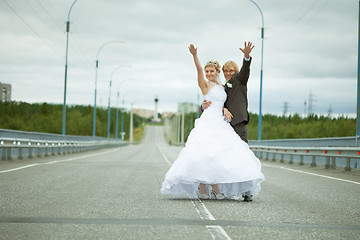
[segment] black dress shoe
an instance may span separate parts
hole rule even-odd
[[[246,196],[242,196],[244,197],[244,201],[247,202],[251,202],[252,200],[252,195],[244,195]]]

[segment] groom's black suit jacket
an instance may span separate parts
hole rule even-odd
[[[224,105],[232,114],[233,118],[230,125],[235,125],[243,122],[248,125],[249,119],[248,109],[247,90],[247,85],[249,77],[250,71],[250,66],[252,58],[250,57],[250,61],[243,60],[243,64],[240,71],[233,76],[228,83],[232,84],[231,88],[226,82],[225,86],[225,90],[227,94],[227,99]]]

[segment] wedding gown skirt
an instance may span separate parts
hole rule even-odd
[[[200,183],[207,184],[218,184],[220,191],[227,198],[233,198],[245,193],[255,195],[260,191],[260,183],[264,180],[264,176],[261,171],[261,165],[258,159],[249,148],[247,143],[242,140],[233,129],[230,124],[225,121],[222,112],[223,105],[226,99],[226,94],[222,85],[215,85],[203,98],[212,102],[211,106],[203,112],[200,118],[195,120],[195,126],[190,133],[184,148],[181,151],[178,157],[166,174],[165,180],[162,184],[161,193],[174,196],[187,195],[192,198],[198,197],[198,188]]]

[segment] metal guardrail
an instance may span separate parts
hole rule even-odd
[[[249,140],[248,142],[249,146],[257,156],[261,158],[265,155],[265,160],[269,160],[271,158],[274,162],[278,158],[280,158],[280,162],[285,162],[285,158],[291,164],[297,160],[301,166],[305,162],[309,162],[313,166],[323,164],[327,168],[343,167],[347,170],[351,170],[351,168],[360,168],[360,140],[359,136],[352,136],[350,137],[315,138],[293,139],[288,139],[256,140]],[[180,121],[175,118],[171,121],[165,121],[165,137],[171,145],[183,146],[184,144],[180,142],[180,129],[175,127],[178,126]],[[176,129],[176,131],[171,131],[172,129]]]
[[[11,160],[16,157],[21,160],[25,157],[29,158],[65,154],[74,153],[109,147],[114,147],[127,145],[130,143],[123,141],[114,139],[110,139],[98,137],[70,136],[66,135],[66,136],[55,134],[40,133],[19,131],[0,129],[0,152],[1,160]]]
[[[360,147],[295,147],[277,146],[255,145],[251,145],[250,148],[258,157],[262,159],[276,161],[276,157],[280,155],[280,162],[285,162],[285,157],[288,156],[289,158],[289,164],[294,164],[294,156],[299,156],[299,165],[304,165],[304,158],[309,157],[311,158],[311,166],[313,167],[317,166],[317,161],[321,158],[325,159],[325,168],[337,168],[337,162],[340,159],[345,159],[345,165],[344,170],[350,171],[353,165],[354,168],[358,168],[359,164],[358,163],[360,159]],[[355,160],[352,164],[351,160]]]
[[[350,137],[342,137],[320,138],[315,138],[293,139],[283,139],[261,140],[249,140],[249,145],[266,146],[272,146],[295,147],[360,147],[360,140],[359,136],[352,136]]]

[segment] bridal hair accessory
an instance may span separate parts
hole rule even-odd
[[[207,62],[206,65],[210,65],[217,66],[217,63],[214,61],[211,60]]]

